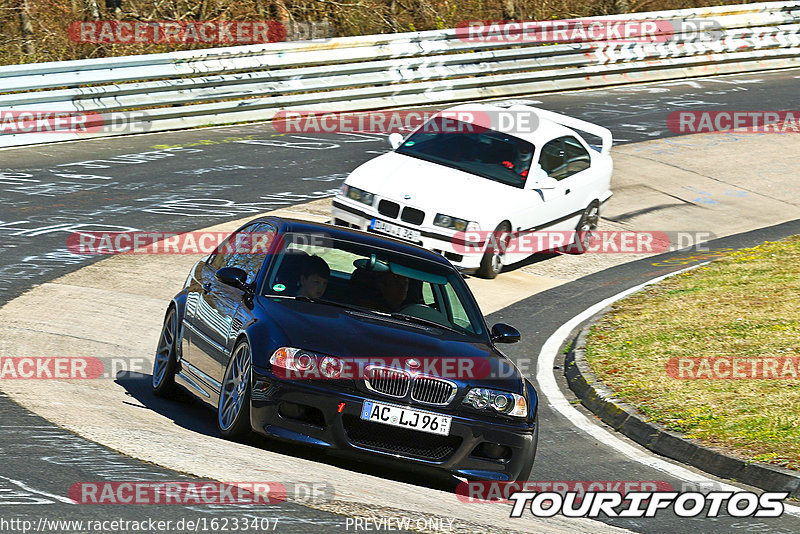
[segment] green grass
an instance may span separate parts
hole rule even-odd
[[[800,469],[800,377],[779,379],[678,379],[667,373],[667,362],[673,358],[722,357],[727,358],[773,358],[800,357],[800,235],[783,241],[766,242],[759,246],[734,252],[705,266],[665,280],[617,303],[612,311],[593,327],[587,343],[587,359],[596,373],[621,399],[638,407],[650,420],[751,461],[767,462],[793,469]]]

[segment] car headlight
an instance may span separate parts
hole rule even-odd
[[[483,388],[472,388],[465,397],[462,403],[478,410],[490,410],[502,414],[517,417],[526,417],[528,414],[527,402],[523,396],[513,393]]]
[[[340,190],[341,194],[346,197],[357,201],[367,205],[372,205],[374,198],[374,194],[361,189],[346,185],[343,184]]]
[[[341,359],[332,356],[322,355],[291,347],[279,347],[271,356],[269,362],[273,367],[274,371],[285,378],[308,378],[331,379],[341,379],[345,365]]]
[[[437,213],[434,219],[434,225],[459,231],[475,231],[480,229],[479,225],[475,222],[468,221],[463,219],[453,217],[439,213]]]

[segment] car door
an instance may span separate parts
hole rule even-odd
[[[224,370],[235,340],[235,336],[242,323],[242,318],[238,316],[238,312],[243,303],[244,291],[220,282],[216,277],[216,271],[223,267],[238,267],[248,273],[247,283],[254,282],[265,257],[263,246],[258,253],[251,253],[247,246],[251,238],[241,239],[236,236],[259,236],[274,233],[274,228],[266,223],[255,223],[244,227],[226,239],[202,266],[198,275],[200,289],[195,299],[190,329],[188,364],[188,370],[218,391]]]
[[[574,230],[576,223],[581,211],[586,207],[584,201],[585,194],[588,184],[587,176],[590,172],[591,160],[587,150],[574,136],[564,136],[552,140],[544,145],[540,154],[539,163],[542,170],[550,177],[558,181],[556,188],[541,191],[546,208],[542,211],[547,214],[546,230]]]

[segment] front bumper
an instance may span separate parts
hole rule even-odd
[[[280,379],[268,372],[259,372],[254,369],[252,378],[251,421],[254,430],[269,437],[323,447],[345,455],[370,456],[375,460],[391,463],[401,462],[406,466],[442,469],[454,475],[479,480],[511,481],[516,479],[525,464],[537,451],[535,423],[499,421],[495,423],[421,405],[408,406],[453,416],[449,437],[360,420],[363,403],[366,399],[396,404],[395,400],[365,394],[352,389],[340,389],[321,382]]]
[[[483,253],[484,243],[479,246],[481,250],[477,253],[475,245],[468,245],[456,237],[457,231],[436,227],[419,226],[380,215],[375,208],[356,202],[338,195],[333,201],[332,216],[334,223],[345,223],[349,226],[372,233],[370,226],[374,218],[391,224],[420,232],[421,236],[420,241],[407,241],[423,247],[441,254],[451,262],[454,266],[463,271],[473,271],[479,269]],[[377,232],[373,233],[406,241],[400,238]]]

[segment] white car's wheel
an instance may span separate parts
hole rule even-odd
[[[511,238],[510,234],[511,228],[508,222],[502,222],[494,231],[488,247],[482,258],[479,269],[476,273],[480,277],[488,279],[494,279],[502,270],[504,266],[506,248]]]
[[[573,245],[578,253],[584,253],[590,248],[594,235],[599,223],[600,215],[600,208],[598,203],[594,201],[585,209],[577,226],[575,238]]]

